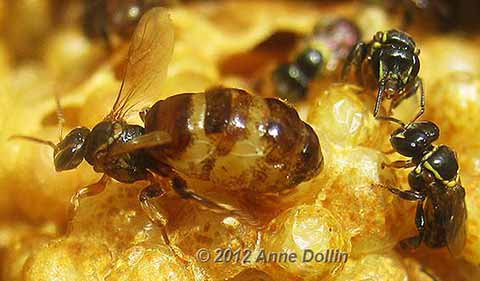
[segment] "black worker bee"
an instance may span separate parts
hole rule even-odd
[[[372,89],[378,89],[375,105],[373,112],[374,117],[378,119],[385,119],[395,121],[399,121],[390,116],[392,111],[395,108],[405,99],[419,92],[420,94],[420,109],[411,122],[415,122],[424,112],[425,108],[425,96],[423,86],[422,79],[418,77],[420,66],[419,54],[420,52],[412,38],[404,32],[396,30],[390,30],[385,32],[377,32],[369,43],[360,42],[352,49],[342,70],[342,80],[345,80],[349,73],[352,65],[355,65],[355,75],[361,84]],[[386,116],[379,116],[380,108],[384,99],[391,100],[390,106]]]
[[[386,0],[381,2],[386,8],[394,12],[398,10],[403,14],[403,27],[409,27],[416,19],[433,23],[439,28],[444,31],[448,31],[454,29],[460,29],[465,31],[478,32],[478,28],[480,25],[480,21],[476,16],[480,8],[480,2],[476,0],[459,0],[455,1],[445,0]]]
[[[396,152],[412,159],[395,161],[385,166],[397,168],[413,168],[408,177],[410,190],[401,190],[392,186],[385,186],[389,191],[403,199],[417,202],[415,221],[418,235],[402,240],[399,244],[404,248],[415,249],[423,242],[429,247],[434,248],[448,247],[451,254],[456,257],[460,255],[465,245],[467,212],[465,202],[465,191],[461,184],[459,176],[459,167],[456,154],[451,148],[445,145],[434,146],[433,142],[439,138],[439,128],[432,121],[419,121],[397,129],[391,134],[390,142]]]
[[[273,90],[273,95],[291,101],[297,101],[305,98],[309,90],[309,84],[317,77],[321,74],[325,74],[334,72],[341,61],[347,57],[351,48],[359,41],[361,37],[360,32],[356,25],[348,20],[342,18],[333,21],[327,25],[317,25],[311,35],[307,37],[305,41],[302,45],[302,50],[296,54],[291,62],[279,65],[271,74]]]
[[[94,0],[83,0],[84,14],[82,23],[85,34],[91,38],[100,38],[105,40],[110,43],[112,36],[117,36],[126,40],[130,39],[141,17],[145,12],[154,7],[170,5],[173,0]]]
[[[72,217],[78,207],[81,199],[102,192],[110,177],[125,184],[143,180],[151,183],[138,194],[140,203],[152,222],[160,226],[166,243],[170,244],[165,227],[167,221],[152,201],[166,193],[166,183],[183,198],[195,200],[214,210],[225,211],[229,214],[241,216],[241,212],[228,205],[217,203],[197,193],[188,187],[184,177],[207,180],[221,187],[233,190],[246,189],[261,193],[276,192],[292,188],[318,174],[323,166],[323,158],[318,138],[314,130],[300,119],[296,111],[277,99],[251,95],[241,89],[227,88],[216,88],[200,93],[187,93],[175,95],[160,101],[139,113],[145,126],[129,124],[126,120],[126,114],[142,107],[146,97],[155,97],[166,74],[168,64],[173,52],[174,39],[173,28],[166,11],[161,8],[153,8],[142,17],[132,39],[125,76],[118,95],[111,111],[104,119],[91,129],[83,127],[75,128],[56,144],[31,137],[21,136],[17,137],[47,144],[54,148],[54,163],[57,171],[74,169],[85,159],[97,173],[104,173],[99,182],[81,189],[72,197]]]

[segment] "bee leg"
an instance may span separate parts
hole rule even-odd
[[[362,77],[361,65],[362,63],[365,59],[367,55],[367,46],[368,45],[363,42],[358,42],[353,48],[349,54],[344,65],[342,69],[341,78],[342,81],[345,81],[347,76],[350,73],[350,69],[352,65],[354,65],[356,69],[356,75],[357,79],[361,77]],[[359,79],[362,81],[363,83],[363,79]]]
[[[379,116],[375,116],[375,110],[374,113],[374,117],[378,120],[387,121],[395,123],[401,126],[401,127],[405,127],[405,124],[403,122],[396,118],[389,116],[385,116],[381,115]]]
[[[161,187],[159,183],[153,183],[141,190],[138,197],[142,208],[152,222],[161,228],[162,235],[164,240],[167,245],[170,245],[170,240],[168,237],[166,227],[167,223],[167,219],[162,213],[159,209],[152,201],[153,199],[157,199],[162,196],[166,194],[166,191]]]
[[[186,182],[182,178],[177,175],[171,179],[173,189],[184,199],[192,199],[197,201],[208,208],[213,210],[235,214],[238,211],[231,206],[225,204],[217,203],[192,191],[187,188]]]
[[[410,168],[415,166],[415,162],[414,164],[413,161],[409,160],[399,160],[389,163],[382,162],[381,166],[382,168],[382,169],[386,167],[393,168]]]
[[[253,225],[257,223],[255,218],[246,213],[227,204],[215,202],[203,196],[198,194],[191,190],[189,190],[186,181],[171,169],[165,172],[164,170],[163,174],[171,180],[171,185],[175,192],[185,199],[191,199],[196,201],[200,203],[204,206],[208,208],[212,211],[219,213],[225,213],[228,215],[237,217],[249,222]],[[168,173],[168,175],[164,174]]]
[[[80,200],[84,198],[94,196],[104,191],[108,182],[110,178],[104,174],[99,181],[95,183],[82,188],[76,192],[74,196],[72,196],[70,200],[70,204],[68,212],[68,221],[67,230],[66,232],[68,236],[71,233],[72,229],[72,223],[77,211],[80,204]]]
[[[416,115],[409,124],[410,124],[414,123],[417,119],[421,117],[425,111],[425,94],[422,80],[419,78],[417,78],[412,94],[414,94],[420,91],[420,109]]]
[[[418,235],[416,236],[410,237],[405,239],[400,242],[400,246],[404,249],[415,249],[419,247],[422,240],[423,240],[425,225],[425,216],[423,208],[423,201],[419,201],[417,204],[415,222],[418,233]]]
[[[61,105],[60,98],[58,92],[55,92],[56,111],[58,128],[59,140],[60,141],[62,141],[63,137],[63,129],[66,121],[63,109]]]
[[[425,199],[425,195],[422,193],[418,191],[412,190],[401,190],[395,187],[388,185],[378,184],[376,185],[387,189],[392,193],[398,196],[402,199],[410,201],[422,201]]]
[[[381,152],[384,154],[390,155],[396,152],[396,150],[394,149],[389,149],[391,150],[383,151]],[[384,167],[382,163],[382,168],[384,168]]]
[[[139,113],[139,115],[143,123],[144,122],[145,124],[145,119],[147,114],[150,109],[151,108],[145,107],[147,108],[143,108]]]
[[[141,190],[138,197],[142,208],[149,218],[151,222],[159,227],[162,235],[162,237],[165,243],[176,257],[178,257],[183,263],[188,263],[182,256],[177,249],[173,247],[169,238],[166,225],[168,221],[166,217],[162,213],[162,212],[153,201],[154,200],[165,195],[166,191],[162,188],[160,183],[157,183],[152,174],[148,175],[148,179],[151,183],[150,185]]]

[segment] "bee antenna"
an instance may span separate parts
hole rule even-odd
[[[57,92],[55,92],[56,110],[57,120],[58,124],[59,136],[59,140],[60,142],[63,138],[63,129],[65,122],[65,117],[64,112],[61,106],[60,99],[60,98]]]
[[[45,140],[40,139],[35,137],[20,135],[11,135],[8,140],[12,140],[19,139],[42,144],[47,145],[53,148],[54,150],[56,147],[56,146],[53,142]]]
[[[385,89],[385,78],[383,78],[380,82],[379,89],[377,93],[377,95],[374,108],[374,117],[378,118],[377,117],[377,116],[380,110],[381,104],[383,100],[383,97]]]

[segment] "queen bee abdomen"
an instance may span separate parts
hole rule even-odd
[[[185,176],[209,181],[228,189],[249,189],[260,192],[275,192],[290,188],[318,174],[322,167],[323,159],[317,135],[310,126],[302,121],[295,110],[277,99],[267,99],[249,94],[243,90],[228,88],[217,88],[201,93],[179,94],[160,101],[153,105],[145,117],[145,125],[146,133],[161,129],[172,135],[172,143],[147,150],[157,161],[170,166]]]

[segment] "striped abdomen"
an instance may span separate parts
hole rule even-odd
[[[168,132],[172,137],[173,143],[149,150],[155,159],[170,166],[187,176],[210,181],[230,189],[247,188],[263,192],[273,192],[292,187],[316,175],[321,169],[323,160],[317,136],[310,126],[302,121],[295,110],[276,99],[266,99],[251,95],[240,89],[219,88],[208,91],[203,94],[182,94],[173,96],[158,102],[147,113],[145,121],[146,132],[161,130]]]

